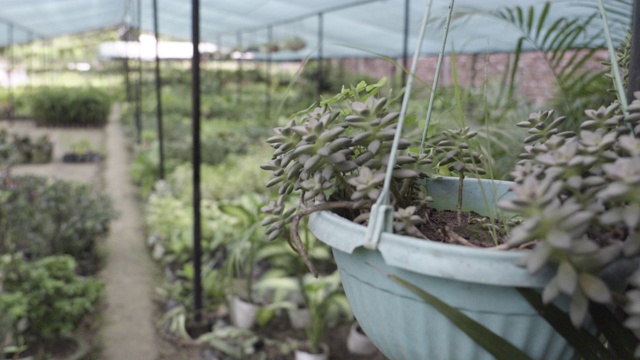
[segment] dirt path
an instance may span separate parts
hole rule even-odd
[[[154,360],[158,357],[155,332],[153,324],[153,304],[151,299],[154,281],[154,266],[144,245],[144,235],[141,214],[135,187],[131,184],[128,171],[128,156],[125,139],[119,117],[119,109],[115,106],[106,128],[106,144],[107,152],[105,168],[105,191],[111,197],[119,216],[110,226],[110,233],[106,242],[107,258],[106,266],[100,275],[106,284],[106,297],[107,307],[104,312],[104,322],[102,332],[103,360]]]

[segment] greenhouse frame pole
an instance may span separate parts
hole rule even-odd
[[[201,145],[200,132],[200,112],[201,108],[200,99],[201,92],[200,81],[200,53],[199,49],[200,37],[200,7],[199,0],[192,0],[192,44],[193,48],[192,63],[192,117],[193,135],[193,158],[192,162],[193,172],[193,213],[194,219],[193,223],[194,251],[194,306],[195,320],[197,323],[201,322],[202,298],[201,263],[202,252],[201,245],[201,226],[200,205],[201,201],[200,188],[200,172],[201,156],[200,149]]]
[[[216,85],[217,87],[218,93],[222,93],[222,65],[223,59],[221,53],[222,36],[218,34],[217,38],[216,51],[217,51],[216,68],[216,75],[218,80]]]
[[[31,89],[33,85],[34,73],[34,58],[35,50],[34,52],[35,42],[35,35],[33,32],[29,32],[29,53],[30,51],[29,58],[29,69],[28,73],[29,79],[29,88]]]
[[[11,120],[13,117],[14,100],[13,89],[13,83],[12,79],[13,75],[14,59],[13,45],[14,39],[14,26],[12,22],[7,22],[8,30],[8,46],[7,48],[9,52],[9,70],[7,74],[8,86],[9,104],[10,108],[8,116]]]
[[[156,97],[157,132],[159,147],[159,179],[163,180],[165,177],[164,152],[163,118],[162,103],[161,97],[162,93],[162,86],[160,66],[159,45],[159,32],[158,9],[158,0],[153,0],[154,35],[156,40],[155,47],[155,75]]]
[[[318,13],[318,52],[317,65],[318,69],[317,90],[317,94],[318,98],[320,98],[324,84],[323,54],[324,30],[323,12]]]
[[[410,0],[405,0],[404,17],[404,23],[403,46],[403,57],[402,82],[402,88],[404,88],[406,84],[407,80],[407,75],[406,71],[408,71],[408,46],[409,28]]]
[[[270,119],[271,99],[271,85],[272,76],[271,78],[272,66],[272,52],[268,50],[267,55],[267,59],[266,82],[266,94],[265,111],[265,115],[266,119]],[[273,39],[273,26],[270,24],[267,28],[268,34],[268,43],[272,45]]]
[[[629,74],[627,88],[627,97],[628,101],[633,101],[635,92],[640,90],[640,0],[635,0],[633,5],[632,20],[632,29],[631,44]]]
[[[237,101],[238,105],[241,101],[242,93],[243,70],[243,37],[241,32],[238,32],[236,36],[237,36],[237,45],[239,49],[238,65],[237,80],[238,78],[237,91]]]
[[[142,100],[142,47],[140,39],[142,23],[141,6],[142,0],[138,0],[137,3],[137,33],[136,31],[138,46],[138,66],[137,70],[138,74],[138,78],[136,90],[135,108],[136,116],[136,127],[137,135],[136,139],[138,144],[141,144],[142,140],[142,116],[141,112]]]

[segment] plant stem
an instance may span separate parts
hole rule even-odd
[[[457,204],[457,221],[459,226],[462,225],[462,198],[463,194],[464,174],[464,170],[460,170],[459,181],[458,191]]]
[[[317,278],[318,274],[313,264],[310,260],[303,245],[298,232],[300,222],[302,218],[318,211],[329,210],[343,208],[352,208],[357,203],[350,201],[339,201],[335,202],[325,202],[314,206],[303,208],[293,217],[291,224],[291,229],[290,233],[291,239],[291,246],[302,258],[310,272]]]

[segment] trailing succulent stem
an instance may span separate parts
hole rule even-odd
[[[636,136],[640,131],[640,93],[635,93],[636,99],[629,107],[629,116],[625,118],[619,113],[617,104],[585,112],[586,118],[578,133],[560,132],[558,128],[565,118],[554,118],[552,112],[532,114],[528,120],[517,125],[528,129],[530,136],[526,139],[525,152],[521,154],[521,160],[512,174],[516,183],[513,188],[514,198],[501,202],[501,207],[520,216],[523,221],[511,230],[509,244],[514,247],[530,244],[534,249],[525,259],[526,266],[533,273],[548,263],[558,267],[555,276],[544,289],[543,300],[548,303],[563,294],[571,298],[569,317],[576,327],[584,322],[591,302],[603,304],[618,304],[626,309],[630,317],[625,325],[640,336],[640,298],[638,294],[640,272],[627,271],[606,277],[602,275],[621,268],[619,264],[640,255],[640,140]],[[633,286],[624,297],[614,293],[616,282],[619,287],[629,283]],[[622,304],[616,299],[624,299]]]
[[[266,141],[275,149],[272,160],[261,168],[273,172],[273,177],[266,186],[278,189],[278,199],[262,210],[272,215],[263,222],[270,240],[284,235],[314,273],[313,265],[309,261],[297,231],[301,219],[315,211],[344,209],[358,221],[366,224],[371,207],[381,193],[399,114],[390,110],[390,101],[378,95],[379,89],[385,84],[382,80],[379,84],[368,85],[363,82],[354,87],[346,89],[334,97],[325,101],[318,107],[298,113],[284,126],[273,129],[276,134]],[[423,170],[432,160],[426,155],[406,153],[398,156],[394,171],[390,197],[397,209],[394,226],[397,232],[412,234],[418,233],[415,225],[422,221],[414,212],[426,202],[418,203],[413,199],[427,200],[427,196],[415,196],[422,191],[415,181],[426,176]],[[399,143],[399,150],[406,150],[411,143],[403,138]]]

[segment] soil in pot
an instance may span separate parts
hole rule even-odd
[[[497,238],[497,242],[487,227],[493,225],[489,218],[473,212],[462,212],[462,221],[458,225],[457,212],[446,210],[436,210],[428,207],[424,212],[420,214],[422,218],[427,220],[424,223],[418,226],[419,230],[431,240],[435,241],[480,247],[491,247],[505,242],[505,236],[498,228]]]

